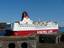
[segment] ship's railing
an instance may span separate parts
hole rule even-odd
[[[54,24],[43,24],[43,22],[38,23],[40,22],[36,22],[32,24],[24,24],[14,23],[13,26],[15,25],[17,28],[17,26],[20,27],[58,27],[58,24],[52,23]]]
[[[18,24],[18,27],[58,27],[58,23],[57,25],[38,25],[34,24],[36,25],[32,24]]]
[[[31,27],[34,26],[32,27],[36,26],[34,27],[38,26],[45,27],[45,26],[50,27],[58,26],[58,24],[54,23],[49,23],[37,22],[38,23],[28,24],[24,24],[20,26],[25,26],[26,28],[26,26]]]
[[[33,22],[34,25],[41,26],[58,26],[58,24],[54,22]]]

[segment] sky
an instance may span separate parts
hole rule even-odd
[[[27,11],[30,17],[33,21],[51,21],[49,20],[57,22],[59,25],[64,26],[64,0],[0,0],[0,22],[11,22],[12,23],[16,21],[20,21],[21,19],[21,14],[23,11]]]

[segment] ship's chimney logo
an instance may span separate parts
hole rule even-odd
[[[33,21],[31,20],[30,19],[27,12],[25,10],[22,14],[22,16],[21,23],[24,24],[32,24]]]
[[[28,19],[29,17],[27,12],[25,10],[22,14],[22,19],[21,20],[22,22],[24,18]]]

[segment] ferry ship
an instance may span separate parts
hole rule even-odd
[[[36,22],[31,20],[29,16],[28,17],[28,13],[24,11],[22,14],[22,18],[21,21],[18,21],[12,24],[12,31],[14,32],[13,35],[16,36],[28,36],[34,34],[34,33],[39,34],[54,34],[58,32],[59,28],[58,29],[58,24],[54,22],[51,21],[47,22],[40,22],[36,21]]]

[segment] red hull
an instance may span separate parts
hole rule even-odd
[[[53,29],[49,30],[32,30],[20,31],[12,31],[14,32],[13,35],[16,36],[28,36],[34,34],[32,33],[41,34],[36,32],[42,32],[42,34],[44,34],[47,32],[47,33],[51,31],[53,33],[54,32],[58,32],[58,29]],[[44,32],[45,33],[43,33],[43,32]]]

